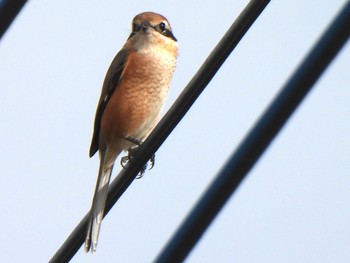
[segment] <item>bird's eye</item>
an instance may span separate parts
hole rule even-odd
[[[166,37],[170,38],[175,41],[177,41],[173,34],[172,33],[169,25],[165,22],[162,22],[157,25],[153,27],[154,29],[162,35]]]
[[[166,28],[166,24],[163,22],[162,21],[159,25],[160,30],[163,32]]]
[[[141,26],[135,23],[134,23],[132,27],[132,31],[135,32],[139,31],[141,28]]]

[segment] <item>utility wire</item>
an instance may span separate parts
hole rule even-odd
[[[243,179],[266,149],[277,134],[317,80],[342,47],[346,42],[350,35],[350,2],[348,2],[295,72],[284,86],[276,98],[264,113],[250,132],[231,157],[212,183],[199,200],[185,220],[178,229],[155,261],[156,263],[171,262],[183,262],[205,231]]]
[[[0,40],[12,22],[18,14],[24,5],[27,1],[25,0],[0,0]]]
[[[143,166],[157,150],[184,116],[201,93],[242,38],[266,6],[271,1],[263,0],[252,0],[249,3],[229,29],[222,39],[208,57],[196,74],[189,83],[173,105],[161,120],[157,126],[141,146],[136,153],[132,163],[127,165],[118,175],[116,179],[110,185],[105,211],[105,216],[120,197],[133,181]],[[86,233],[89,214],[87,214],[73,231],[67,239],[52,258],[49,262],[68,262],[76,253],[84,242]]]

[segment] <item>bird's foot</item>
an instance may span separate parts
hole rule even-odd
[[[124,139],[138,146],[141,146],[143,142],[144,141],[140,140],[130,137],[127,137]]]
[[[122,157],[120,163],[123,168],[125,168],[125,166],[129,161],[132,162],[138,147],[142,145],[143,141],[135,139],[135,138],[128,137],[124,138],[138,146],[129,148],[128,153],[128,155]],[[142,178],[145,173],[145,172],[147,169],[148,163],[146,163],[142,168],[138,175],[137,174],[136,179],[138,179]],[[149,162],[150,162],[150,166],[149,170],[153,168],[155,163],[155,154],[153,154],[150,159]]]

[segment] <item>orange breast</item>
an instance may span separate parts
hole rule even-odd
[[[169,61],[165,60],[160,57],[141,54],[134,52],[130,53],[118,86],[110,99],[102,116],[100,134],[107,145],[115,143],[119,139],[129,136],[138,139],[143,139],[150,131],[151,126],[154,125],[167,96],[170,82],[175,65]]]

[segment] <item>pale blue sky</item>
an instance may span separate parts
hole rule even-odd
[[[98,167],[98,156],[89,159],[88,154],[95,111],[105,73],[111,61],[129,36],[131,18],[143,11],[157,11],[169,19],[180,46],[180,54],[166,109],[170,106],[248,1],[196,1],[59,1],[29,1],[0,42],[0,83],[1,155],[0,162],[2,173],[0,186],[1,228],[0,232],[1,244],[0,262],[44,262],[48,261],[90,208]],[[247,34],[186,116],[157,153],[155,167],[140,180],[134,182],[103,222],[97,253],[93,255],[79,251],[71,262],[150,262],[155,257],[232,152],[330,22],[345,1],[314,1],[272,1]],[[186,262],[350,262],[350,121],[350,47],[349,42],[317,83],[315,87],[229,202],[188,258]],[[121,169],[117,164],[115,174]]]

